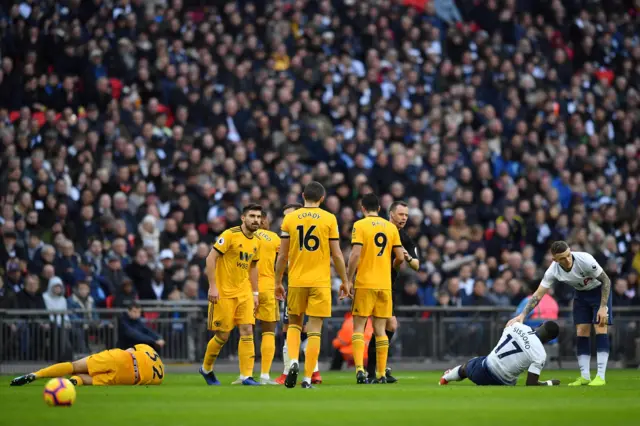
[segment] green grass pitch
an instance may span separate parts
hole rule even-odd
[[[515,387],[477,387],[466,381],[442,387],[437,385],[440,374],[436,372],[396,372],[400,382],[392,385],[356,385],[354,373],[323,373],[324,384],[313,390],[289,389],[282,387],[253,387],[231,386],[233,375],[219,375],[224,386],[208,387],[197,373],[168,375],[163,385],[156,387],[78,387],[76,404],[71,408],[51,408],[46,406],[41,397],[45,379],[20,388],[8,387],[9,376],[0,377],[4,383],[0,388],[0,425],[22,426],[37,425],[42,426],[75,425],[97,426],[146,425],[170,426],[209,425],[333,425],[390,425],[394,426],[417,425],[503,425],[568,426],[572,425],[629,426],[640,424],[640,370],[613,370],[608,373],[608,385],[601,388],[570,388],[565,385],[578,374],[567,370],[543,372],[543,379],[558,378],[564,383],[558,388],[525,388],[522,383]]]

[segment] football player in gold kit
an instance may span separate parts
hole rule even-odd
[[[206,271],[210,286],[208,294],[209,304],[208,329],[215,331],[214,337],[209,341],[200,373],[204,378],[208,385],[221,385],[212,370],[216,359],[234,327],[239,326],[240,338],[238,350],[240,377],[235,383],[246,385],[260,385],[252,377],[255,354],[253,327],[255,323],[255,311],[259,304],[258,272],[257,263],[260,258],[260,239],[255,233],[260,227],[262,216],[262,206],[253,204],[243,208],[241,226],[231,228],[224,231],[215,243],[206,261]]]
[[[385,373],[389,344],[385,329],[386,323],[393,313],[391,271],[392,265],[392,253],[396,255],[392,268],[397,268],[403,263],[404,259],[398,228],[390,222],[378,216],[380,206],[378,198],[373,194],[367,194],[362,199],[362,213],[366,216],[354,224],[352,235],[352,249],[349,260],[347,276],[350,281],[355,277],[352,310],[354,325],[354,332],[352,336],[353,354],[358,384],[367,384],[367,379],[363,363],[365,349],[364,330],[369,316],[373,316],[373,326],[376,339],[377,377],[378,383],[386,383]]]
[[[276,266],[276,294],[282,298],[285,293],[282,283],[282,277],[288,262],[288,282],[287,309],[289,316],[289,327],[287,333],[287,343],[290,359],[290,367],[285,383],[286,388],[295,388],[299,371],[298,359],[301,341],[301,335],[305,313],[309,318],[307,325],[308,339],[304,376],[302,383],[302,388],[311,388],[311,377],[319,356],[321,331],[324,318],[331,316],[331,259],[333,259],[335,268],[342,281],[339,297],[344,298],[349,294],[350,284],[347,278],[344,260],[339,243],[339,234],[337,221],[335,215],[319,208],[325,197],[325,188],[319,182],[311,182],[303,189],[304,207],[285,216],[281,228],[281,247]]]

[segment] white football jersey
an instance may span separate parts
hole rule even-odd
[[[564,283],[569,285],[579,291],[586,291],[594,289],[602,284],[597,278],[602,274],[603,270],[593,256],[585,252],[572,252],[573,258],[573,265],[570,271],[565,271],[557,262],[553,262],[549,267],[545,273],[540,285],[546,288],[550,288],[556,283]]]
[[[527,370],[532,373],[539,375],[544,367],[546,359],[546,352],[542,343],[536,335],[534,330],[529,326],[519,323],[515,323],[505,328],[499,342],[492,352],[487,357],[487,365],[491,373],[506,384],[515,386],[518,376],[522,373]]]

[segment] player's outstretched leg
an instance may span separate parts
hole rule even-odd
[[[460,365],[453,368],[445,371],[439,382],[439,385],[446,385],[450,382],[455,381],[459,381],[463,380],[467,377],[466,374],[466,364]]]
[[[51,365],[35,372],[14,378],[9,385],[14,386],[22,386],[42,378],[49,378],[64,377],[76,373],[88,373],[87,363],[86,362],[87,358],[86,357],[71,363],[73,362],[65,362]]]
[[[22,386],[26,384],[30,383],[36,380],[37,378],[34,373],[28,373],[30,374],[23,375],[15,378],[10,382],[10,386]]]

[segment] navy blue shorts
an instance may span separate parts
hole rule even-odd
[[[597,312],[600,306],[602,286],[600,286],[591,290],[585,291],[575,291],[575,294],[573,304],[573,316],[574,324],[592,324],[596,323]],[[607,304],[609,316],[608,321],[609,326],[613,324],[612,299],[612,295],[610,292]]]
[[[482,356],[471,359],[466,365],[466,372],[467,378],[477,385],[482,386],[504,386],[505,383],[496,378],[490,371],[487,365],[486,356]]]

